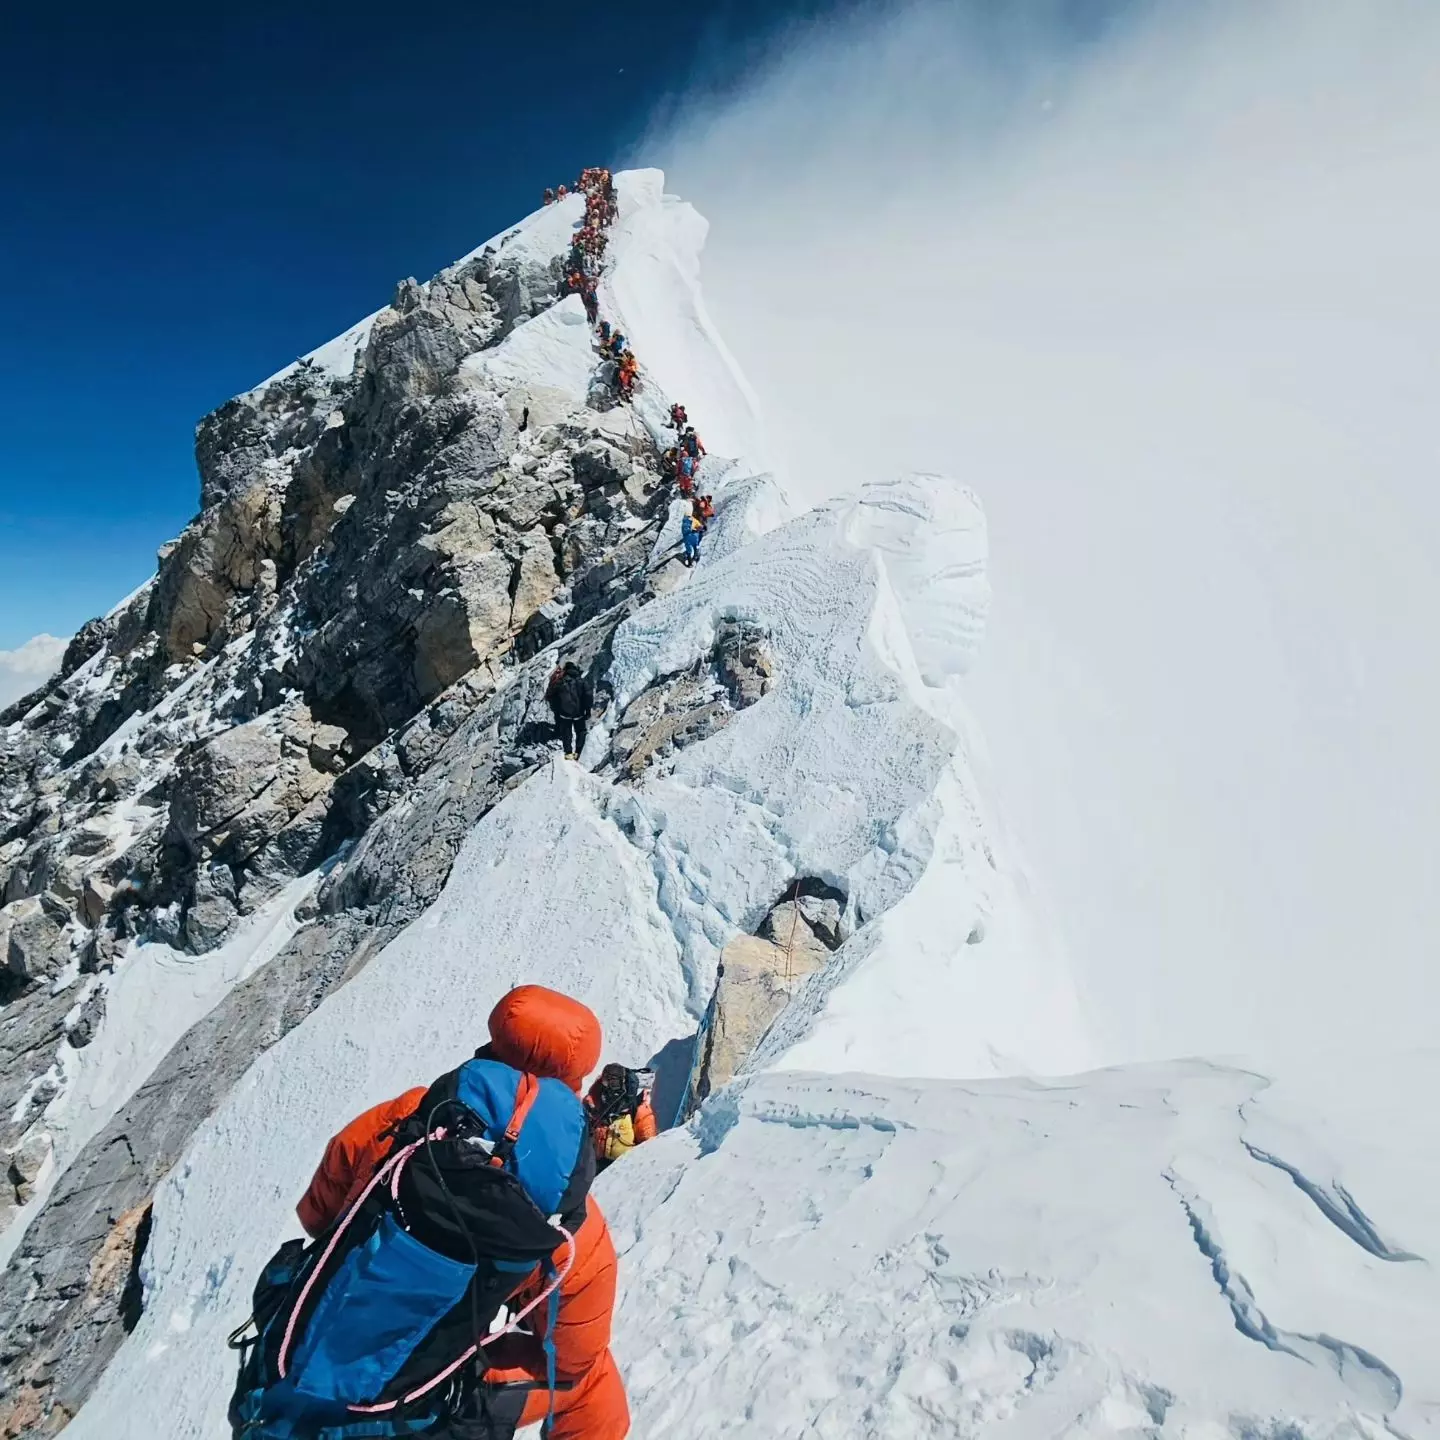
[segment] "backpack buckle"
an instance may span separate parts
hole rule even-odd
[[[496,1168],[503,1168],[509,1163],[524,1124],[539,1095],[539,1080],[528,1072],[522,1074],[517,1088],[515,1106],[503,1136],[495,1142],[489,1163]]]

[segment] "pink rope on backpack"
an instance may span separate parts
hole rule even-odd
[[[361,1207],[375,1189],[393,1172],[398,1186],[398,1174],[413,1152],[428,1141],[443,1138],[445,1131],[441,1129],[403,1148],[379,1168],[336,1227],[318,1263],[312,1269],[290,1314],[277,1358],[277,1370],[281,1379],[286,1378],[288,1358],[298,1320],[312,1289],[328,1262],[340,1239]]]
[[[549,1298],[554,1291],[559,1288],[572,1269],[576,1255],[575,1237],[557,1222],[555,1226],[566,1242],[567,1252],[564,1264],[540,1293],[512,1317],[503,1328],[480,1339],[431,1379],[399,1399],[372,1405],[351,1404],[346,1408],[354,1413],[375,1414],[388,1412],[403,1404],[407,1405],[441,1384],[473,1358],[481,1348],[517,1330],[521,1322]]]

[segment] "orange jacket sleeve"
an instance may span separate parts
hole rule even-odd
[[[619,1265],[607,1223],[595,1199],[588,1198],[586,1218],[576,1234],[577,1259],[561,1288],[561,1300],[554,1337],[558,1375],[571,1379],[587,1373],[609,1347]],[[557,1262],[563,1260],[563,1250],[556,1256]]]
[[[634,1118],[634,1136],[636,1145],[656,1138],[659,1131],[651,1103],[648,1096],[638,1105]]]
[[[307,1234],[319,1237],[334,1224],[356,1192],[364,1186],[389,1151],[391,1128],[414,1113],[426,1093],[426,1087],[416,1087],[361,1114],[331,1140],[306,1192],[297,1206],[297,1215]]]
[[[587,1199],[587,1217],[576,1233],[576,1260],[563,1284],[554,1336],[557,1376],[572,1381],[590,1372],[605,1356],[610,1342],[618,1263],[608,1226],[594,1198]],[[547,1330],[548,1305],[536,1311],[536,1337],[513,1336],[492,1351],[496,1363],[485,1374],[492,1384],[544,1380],[547,1369],[540,1339]],[[554,1264],[564,1263],[564,1247],[555,1253]],[[536,1281],[519,1298],[536,1293]]]

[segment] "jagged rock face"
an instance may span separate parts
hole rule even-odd
[[[825,966],[844,938],[845,896],[814,878],[801,878],[766,915],[756,934],[736,936],[724,949],[708,1017],[692,1101],[698,1103],[737,1074],[805,980]]]
[[[224,937],[223,913],[244,913],[279,880],[316,862],[318,846],[340,844],[356,809],[332,819],[328,794],[335,776],[462,678],[482,668],[493,686],[505,667],[612,604],[615,587],[638,568],[658,477],[646,461],[608,443],[574,401],[552,424],[519,429],[511,397],[461,363],[555,301],[560,264],[483,254],[422,286],[408,280],[374,322],[351,376],[335,378],[305,363],[202,421],[196,441],[205,508],[177,542],[163,549],[155,581],[113,616],[88,624],[70,647],[60,677],[0,720],[0,887],[7,902],[51,891],[69,902],[102,951],[130,932],[147,933],[205,948]],[[291,725],[332,731],[324,762],[307,764],[307,736],[285,732],[272,717],[298,703]],[[105,833],[120,800],[133,801],[123,836]],[[76,841],[91,820],[99,826],[88,860]]]
[[[566,652],[601,673],[615,626],[650,592],[647,561],[664,516],[655,449],[560,392],[506,389],[465,362],[556,301],[561,265],[486,253],[421,285],[406,281],[374,323],[349,376],[303,364],[202,420],[195,440],[203,510],[160,555],[155,579],[116,611],[78,632],[55,679],[0,717],[0,1144],[7,1156],[43,1138],[45,1108],[56,1092],[55,1052],[63,1039],[79,1049],[104,1032],[107,971],[137,936],[205,953],[286,882],[360,838],[359,848],[325,888],[323,912],[256,981],[236,988],[205,1024],[205,1050],[181,1046],[65,1174],[0,1283],[0,1387],[42,1378],[41,1414],[62,1415],[77,1405],[115,1342],[113,1295],[86,1312],[82,1298],[118,1217],[137,1214],[198,1123],[255,1058],[439,892],[467,827],[541,762],[550,730],[542,692],[556,654],[540,652],[592,621]],[[411,821],[386,824],[386,813],[402,794],[414,804]],[[29,1198],[0,1184],[11,1208]]]
[[[62,1039],[80,1049],[104,1033],[107,970],[137,935],[207,952],[287,879],[356,844],[325,882],[309,922],[263,971],[235,988],[185,1038],[61,1177],[0,1280],[0,1432],[54,1428],[75,1411],[119,1341],[150,1197],[200,1122],[256,1059],[437,897],[468,829],[551,756],[554,739],[543,690],[557,659],[576,659],[601,696],[614,630],[668,578],[647,568],[665,513],[654,446],[623,423],[602,385],[593,410],[539,384],[505,389],[469,360],[555,301],[561,265],[485,254],[422,285],[404,281],[344,377],[304,364],[205,418],[196,436],[203,510],[160,555],[156,578],[122,607],[76,634],[56,679],[0,717],[0,1160],[0,1211],[27,1204],[50,1149],[43,1116],[61,1078],[51,1064]],[[764,637],[735,630],[684,685],[675,676],[658,715],[672,721],[702,692],[712,718],[648,740],[648,759],[700,738],[765,691]]]
[[[192,1130],[255,1060],[437,898],[467,833],[502,798],[552,760],[558,747],[544,691],[556,663],[573,659],[594,683],[602,711],[614,632],[654,594],[645,559],[659,529],[658,515],[637,532],[639,563],[594,594],[610,605],[580,631],[508,668],[495,660],[461,679],[336,778],[330,798],[346,827],[364,831],[354,850],[321,887],[319,913],[264,970],[232,991],[181,1043],[72,1166],[27,1235],[19,1260],[0,1279],[0,1333],[0,1373],[30,1406],[41,1393],[49,1410],[77,1407],[123,1336],[111,1310],[86,1308],[86,1284],[113,1232],[113,1217],[136,1213],[182,1152]],[[654,689],[673,695],[703,672],[730,714],[764,693],[773,669],[760,632],[736,623],[722,627],[711,656],[684,676],[659,681]],[[804,955],[839,923],[839,901],[802,885],[796,892],[802,915],[797,953]],[[745,1026],[734,1002],[728,1031],[742,1060],[765,1025]],[[785,944],[754,940],[771,954],[783,954]],[[334,741],[327,731],[310,751]]]
[[[235,916],[268,899],[279,879],[303,872],[323,858],[320,847],[328,810],[327,795],[343,762],[344,741],[337,727],[316,726],[303,702],[297,701],[215,736],[180,757],[169,796],[171,836],[199,862],[194,895],[186,911],[186,936],[194,949],[207,949],[226,933]]]
[[[345,863],[333,872],[321,891],[321,912],[264,970],[232,991],[180,1044],[70,1168],[25,1237],[19,1260],[0,1275],[0,1373],[27,1415],[76,1409],[124,1335],[110,1301],[91,1308],[89,1281],[114,1233],[113,1217],[136,1213],[180,1155],[193,1130],[264,1049],[282,1037],[438,896],[466,834],[483,815],[555,754],[552,720],[543,696],[552,669],[563,654],[598,679],[608,668],[614,630],[649,597],[644,565],[612,593],[617,604],[573,638],[502,673],[472,672],[336,779],[334,804],[366,831]],[[659,521],[646,531],[652,543]]]
[[[37,981],[55,976],[69,958],[70,946],[66,930],[71,918],[69,908],[53,894],[47,893],[41,896],[16,900],[0,910],[0,948],[10,977],[19,982]]]

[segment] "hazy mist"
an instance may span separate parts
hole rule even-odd
[[[804,503],[902,469],[942,469],[979,492],[990,520],[994,609],[986,648],[967,688],[989,743],[987,785],[1064,940],[1106,1057],[1431,1040],[1439,996],[1440,570],[1440,7],[1422,0],[1149,5],[1087,31],[1060,24],[1061,6],[1013,5],[1002,23],[960,4],[907,4],[793,32],[746,91],[691,106],[664,119],[642,153],[712,220],[703,278],[711,310],[764,403],[772,448],[793,496]]]

